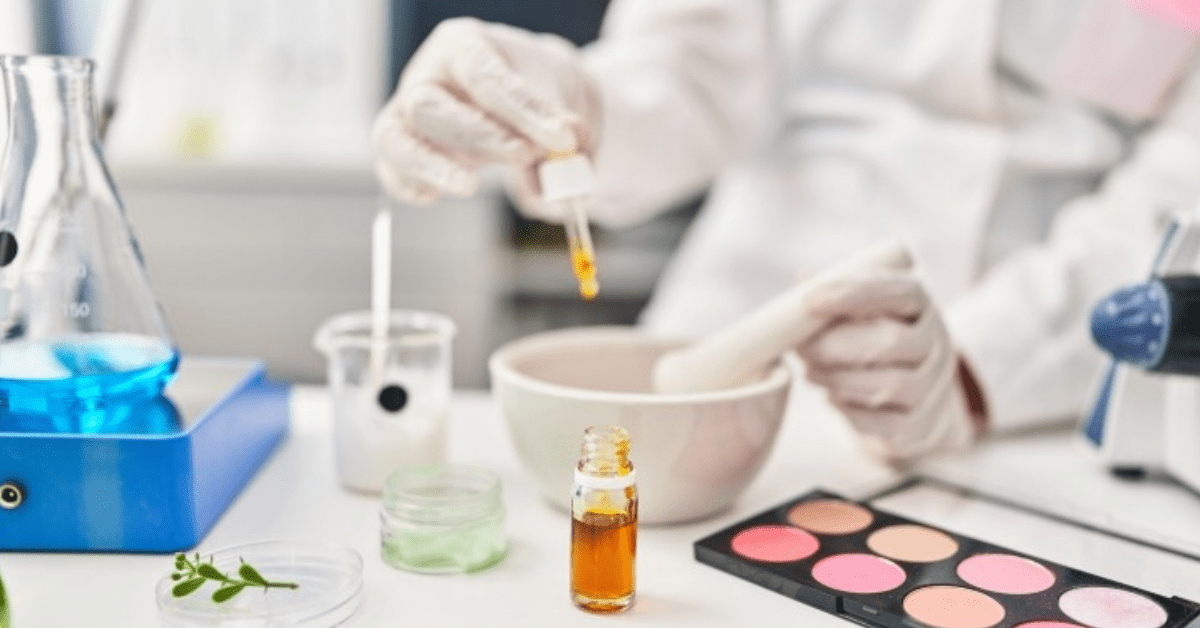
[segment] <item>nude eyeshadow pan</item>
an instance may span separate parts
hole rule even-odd
[[[879,529],[869,535],[866,540],[868,548],[879,555],[896,560],[919,563],[934,562],[943,560],[955,554],[959,547],[957,541],[950,535],[926,526],[901,524]]]

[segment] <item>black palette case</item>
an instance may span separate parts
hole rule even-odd
[[[928,626],[908,614],[903,607],[905,597],[914,591],[932,585],[950,585],[981,592],[1000,603],[1005,610],[1003,620],[989,628],[1012,628],[1028,622],[1053,621],[1080,624],[1059,609],[1059,598],[1068,590],[1092,586],[1113,588],[1137,594],[1158,604],[1166,612],[1167,621],[1158,628],[1200,628],[1200,604],[1177,597],[1170,598],[965,536],[880,510],[867,503],[846,499],[834,493],[817,490],[788,501],[694,543],[695,558],[699,561],[829,613],[872,627],[891,628]],[[881,593],[849,593],[832,589],[817,581],[812,575],[814,565],[823,559],[842,554],[876,554],[867,544],[868,537],[875,531],[900,524],[917,525],[945,533],[957,542],[958,550],[947,559],[922,563],[888,559],[905,570],[906,578],[897,588]],[[866,508],[874,517],[866,528],[847,534],[825,534],[809,531],[821,544],[813,555],[791,562],[763,562],[740,555],[732,549],[732,540],[740,532],[764,525],[795,526],[789,520],[789,513],[799,505],[811,500],[842,500]],[[1005,554],[1029,559],[1053,572],[1055,582],[1046,590],[1029,594],[1005,594],[980,589],[959,578],[956,568],[963,560],[979,554]]]

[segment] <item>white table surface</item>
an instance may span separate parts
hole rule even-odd
[[[770,460],[731,511],[710,520],[681,526],[640,528],[637,561],[637,603],[633,610],[620,616],[591,616],[574,608],[567,597],[569,517],[542,500],[517,459],[496,406],[485,392],[457,391],[450,416],[450,461],[489,468],[503,479],[510,553],[500,565],[482,573],[463,576],[425,576],[392,570],[378,559],[378,498],[347,492],[338,486],[333,465],[330,404],[323,388],[299,387],[292,391],[292,433],[196,549],[202,554],[260,540],[295,539],[335,541],[358,550],[364,556],[364,585],[361,607],[349,626],[610,626],[620,624],[656,626],[766,626],[785,617],[790,625],[844,627],[851,624],[694,561],[693,541],[817,486],[858,496],[868,486],[883,485],[897,473],[861,455],[847,427],[812,389],[798,387]],[[931,472],[1116,525],[1128,524],[1154,538],[1187,548],[1200,547],[1200,497],[1168,483],[1130,484],[1111,479],[1068,434],[1049,433],[997,440],[964,457],[930,462]],[[172,557],[164,555],[49,554],[0,554],[0,569],[11,600],[16,628],[158,626],[154,592],[157,581],[172,570]],[[1122,554],[1099,569],[1131,570],[1143,580],[1130,583],[1158,592],[1200,599],[1200,564],[1176,559],[1162,563]],[[1086,537],[1069,531],[1018,538],[1012,549],[1035,553],[1036,548],[1049,547],[1058,562],[1082,566],[1101,552]],[[1021,533],[1019,527],[1001,526],[1009,535]]]

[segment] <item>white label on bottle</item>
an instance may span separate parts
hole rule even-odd
[[[632,471],[626,475],[607,477],[599,477],[583,473],[576,469],[574,473],[574,480],[575,484],[586,488],[599,489],[622,489],[635,483],[636,475],[636,471]]]

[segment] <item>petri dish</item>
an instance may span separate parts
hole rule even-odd
[[[184,597],[174,597],[172,590],[178,583],[167,574],[157,583],[156,596],[162,625],[170,628],[230,626],[268,628],[287,626],[301,628],[326,628],[344,624],[357,610],[361,594],[363,562],[359,552],[338,545],[303,541],[270,541],[234,547],[217,551],[211,555],[214,567],[234,577],[243,560],[252,565],[269,581],[297,583],[296,589],[271,589],[247,588],[227,601],[218,604],[211,599],[217,583],[207,582],[198,590]],[[210,555],[201,552],[201,558],[207,561]]]

